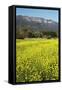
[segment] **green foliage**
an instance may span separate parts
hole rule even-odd
[[[42,39],[38,38],[40,39],[36,39],[32,38],[34,39],[23,39],[25,40],[20,39],[16,39],[16,82],[26,82],[37,81],[52,80],[58,80],[58,39]]]
[[[36,30],[32,31],[32,29],[31,29],[27,27],[25,28],[24,26],[23,28],[19,29],[21,28],[17,28],[16,31],[16,38],[18,39],[31,38],[44,38],[46,35],[46,38],[49,38],[50,35],[50,38],[54,38],[58,37],[57,32],[47,31],[42,31],[44,32],[38,31],[34,31]]]

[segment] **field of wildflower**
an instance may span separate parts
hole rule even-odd
[[[44,39],[36,38],[38,39],[32,38],[34,39],[30,39],[26,38],[28,39],[16,39],[16,82],[26,82],[39,81],[54,80],[58,80],[58,69],[59,71],[58,64],[59,61],[58,56],[58,39]]]

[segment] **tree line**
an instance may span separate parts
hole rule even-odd
[[[38,31],[34,31],[24,28],[25,29],[20,29],[22,30],[18,29],[16,31],[16,38],[18,39],[31,38],[49,38],[47,39],[51,38],[55,38],[59,36],[58,35],[57,32],[49,31],[44,30],[46,31],[40,31],[36,30]]]

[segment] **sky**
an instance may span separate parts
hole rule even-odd
[[[47,19],[50,19],[54,21],[58,22],[58,10],[53,10],[41,9],[33,9],[29,8],[31,9],[27,8],[16,8],[16,15],[20,15],[27,16],[39,17]]]

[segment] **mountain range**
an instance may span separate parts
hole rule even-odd
[[[50,19],[40,18],[42,17],[37,17],[27,16],[17,15],[16,18],[16,27],[20,29],[21,30],[23,28],[27,28],[33,31],[47,31],[58,32],[58,22],[56,22]]]

